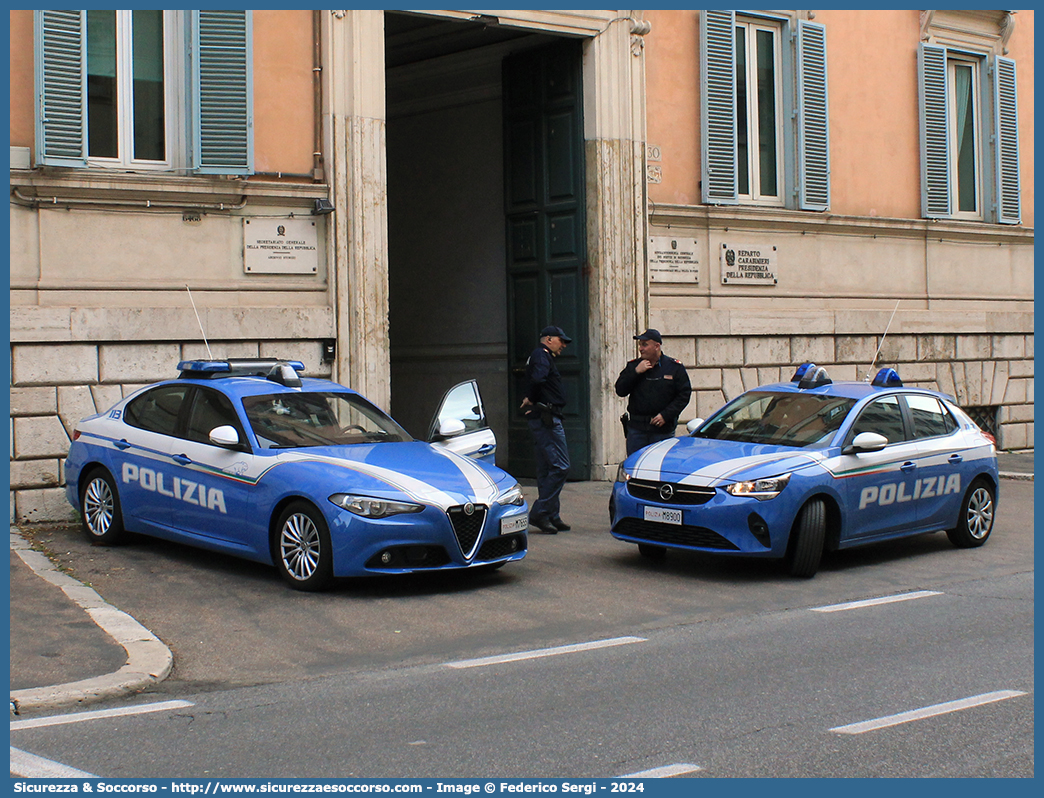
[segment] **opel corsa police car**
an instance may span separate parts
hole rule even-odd
[[[402,427],[358,393],[328,380],[300,378],[301,362],[268,360],[210,360],[179,363],[180,378],[146,387],[76,426],[66,465],[68,501],[81,513],[86,536],[97,543],[115,543],[129,530],[275,565],[291,588],[321,590],[335,577],[473,568],[492,569],[526,556],[528,508],[517,480],[490,463],[496,442],[486,423],[476,383],[466,381],[449,392],[432,426],[431,443],[414,440]]]
[[[690,422],[690,436],[665,440],[634,453],[621,464],[610,502],[611,534],[619,540],[636,543],[644,557],[661,558],[669,548],[783,559],[792,575],[809,578],[817,572],[823,552],[944,529],[955,547],[980,547],[991,534],[997,505],[998,477],[995,443],[945,394],[903,386],[895,369],[882,369],[872,382],[832,382],[823,368],[804,363],[789,383],[767,385],[743,393],[705,421]]]

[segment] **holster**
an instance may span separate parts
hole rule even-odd
[[[628,430],[629,414],[625,411],[620,417],[620,421],[622,425],[625,438],[626,438],[628,434]]]
[[[555,414],[552,407],[548,404],[543,402],[535,404],[540,414],[540,418],[543,425],[547,428],[553,427],[554,423]]]

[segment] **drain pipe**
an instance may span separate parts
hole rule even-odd
[[[314,122],[313,159],[313,172],[312,177],[314,182],[321,183],[325,181],[322,151],[322,90],[321,11],[313,9],[313,118]]]

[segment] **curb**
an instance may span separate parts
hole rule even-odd
[[[10,692],[11,710],[14,715],[24,709],[47,709],[80,705],[139,691],[166,678],[173,667],[173,655],[167,646],[131,616],[107,603],[96,591],[56,569],[49,559],[29,546],[28,542],[12,529],[10,539],[11,550],[38,576],[61,589],[70,599],[85,610],[95,623],[127,652],[127,662],[117,671],[101,676],[53,686],[18,690]]]
[[[998,472],[998,476],[1003,479],[1026,481],[1034,481],[1034,477],[1033,473],[1011,472],[1002,472]]]

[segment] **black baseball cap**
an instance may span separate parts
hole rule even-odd
[[[540,332],[540,338],[547,337],[557,337],[566,343],[570,343],[572,339],[558,326],[547,326]]]
[[[634,335],[634,340],[652,340],[658,343],[662,344],[662,340],[660,332],[658,330],[649,328],[639,335]]]

